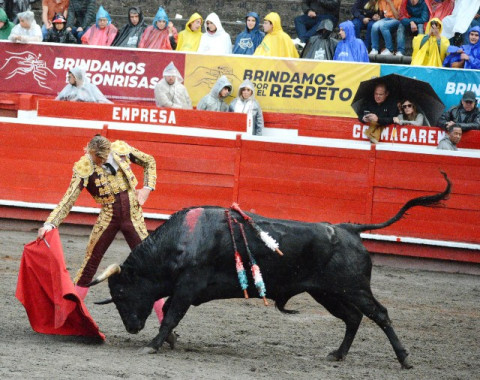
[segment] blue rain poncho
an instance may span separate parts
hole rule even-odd
[[[362,62],[369,62],[368,53],[365,45],[363,41],[355,36],[354,26],[353,22],[349,21],[345,21],[338,26],[345,31],[345,39],[341,40],[337,45],[334,56],[333,60],[341,61]]]
[[[480,40],[475,44],[469,43],[460,47],[453,46],[449,46],[447,50],[448,54],[443,63],[443,66],[450,67],[452,63],[461,61],[461,53],[462,51],[469,56],[469,60],[465,60],[464,67],[466,69],[480,69]],[[468,33],[474,31],[480,34],[480,26],[475,26],[470,29]]]
[[[254,17],[256,21],[254,28],[251,30],[248,29],[247,25],[245,26],[245,30],[237,35],[233,50],[233,54],[253,55],[254,52],[259,45],[262,41],[265,35],[266,34],[259,29],[259,18],[258,14],[254,12],[249,12],[246,17],[245,20],[249,17]]]

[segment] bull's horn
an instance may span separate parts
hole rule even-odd
[[[111,264],[105,269],[103,273],[102,273],[98,276],[91,282],[86,286],[89,287],[97,284],[103,281],[104,281],[111,276],[115,274],[117,274],[121,272],[121,267],[117,264]]]
[[[109,299],[106,299],[102,301],[93,302],[95,303],[93,304],[99,305],[103,305],[108,304],[113,302],[113,299],[111,298],[107,298]]]

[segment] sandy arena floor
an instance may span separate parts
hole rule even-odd
[[[16,223],[0,220],[0,311],[2,323],[0,329],[0,378],[97,379],[129,378],[134,379],[334,379],[475,379],[480,373],[480,276],[453,274],[375,266],[372,281],[373,292],[379,301],[387,307],[397,333],[409,351],[413,370],[401,370],[385,334],[372,322],[365,317],[345,362],[333,363],[326,360],[327,354],[338,347],[344,335],[344,323],[329,314],[307,295],[294,297],[286,307],[302,312],[294,316],[283,315],[272,306],[266,308],[258,299],[217,301],[191,308],[176,330],[180,336],[176,351],[165,347],[156,355],[143,355],[138,351],[156,335],[158,323],[154,315],[150,316],[145,329],[136,335],[127,334],[114,305],[97,306],[92,302],[109,297],[106,283],[91,289],[86,301],[87,306],[107,339],[103,344],[84,338],[41,335],[31,330],[24,308],[14,296],[23,245],[35,239],[38,223]],[[81,263],[90,228],[65,226],[60,229],[68,269],[73,275]],[[120,262],[130,253],[126,244],[121,237],[114,242],[101,265],[101,270],[113,262]]]

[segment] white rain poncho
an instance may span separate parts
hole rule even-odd
[[[262,135],[264,124],[263,113],[259,104],[255,98],[255,86],[249,79],[245,79],[241,84],[238,91],[238,96],[230,103],[229,112],[244,113],[248,114],[252,121],[253,125],[253,135]],[[242,92],[244,88],[249,88],[252,92],[250,97],[246,99],[242,97]]]
[[[70,73],[76,78],[76,83],[73,85],[69,83],[65,87],[58,95],[56,99],[57,100],[77,101],[84,102],[107,103],[113,103],[105,97],[97,87],[93,84],[86,78],[86,74],[85,70],[79,67],[75,67],[70,70]]]
[[[225,31],[217,14],[215,13],[210,13],[205,20],[205,33],[203,33],[200,42],[197,52],[205,54],[215,54],[219,55],[224,54],[232,54],[232,45],[230,35]],[[211,22],[215,25],[217,29],[214,34],[208,31],[207,22]]]
[[[24,20],[30,25],[28,29],[24,28],[19,24],[15,25],[12,29],[8,39],[11,41],[25,43],[37,42],[41,42],[43,38],[40,26],[36,23],[33,11],[25,11],[17,14],[18,19]],[[17,37],[21,38],[18,41]]]
[[[163,71],[163,77],[156,85],[154,91],[156,103],[158,107],[178,108],[185,109],[192,109],[192,105],[190,97],[186,88],[182,83],[183,79],[178,70],[172,62],[170,62]],[[175,82],[171,85],[166,81],[165,76],[172,76],[176,78]]]
[[[469,26],[478,10],[480,6],[480,0],[456,0],[452,14],[443,18],[442,22],[443,24],[442,36],[448,39],[452,38],[455,33],[464,33],[468,30]]]

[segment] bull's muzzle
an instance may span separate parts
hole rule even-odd
[[[111,276],[115,274],[119,274],[121,272],[121,268],[120,265],[116,264],[111,264],[105,269],[103,273],[102,273],[98,276],[91,282],[86,286],[89,287],[97,284],[107,279]]]

